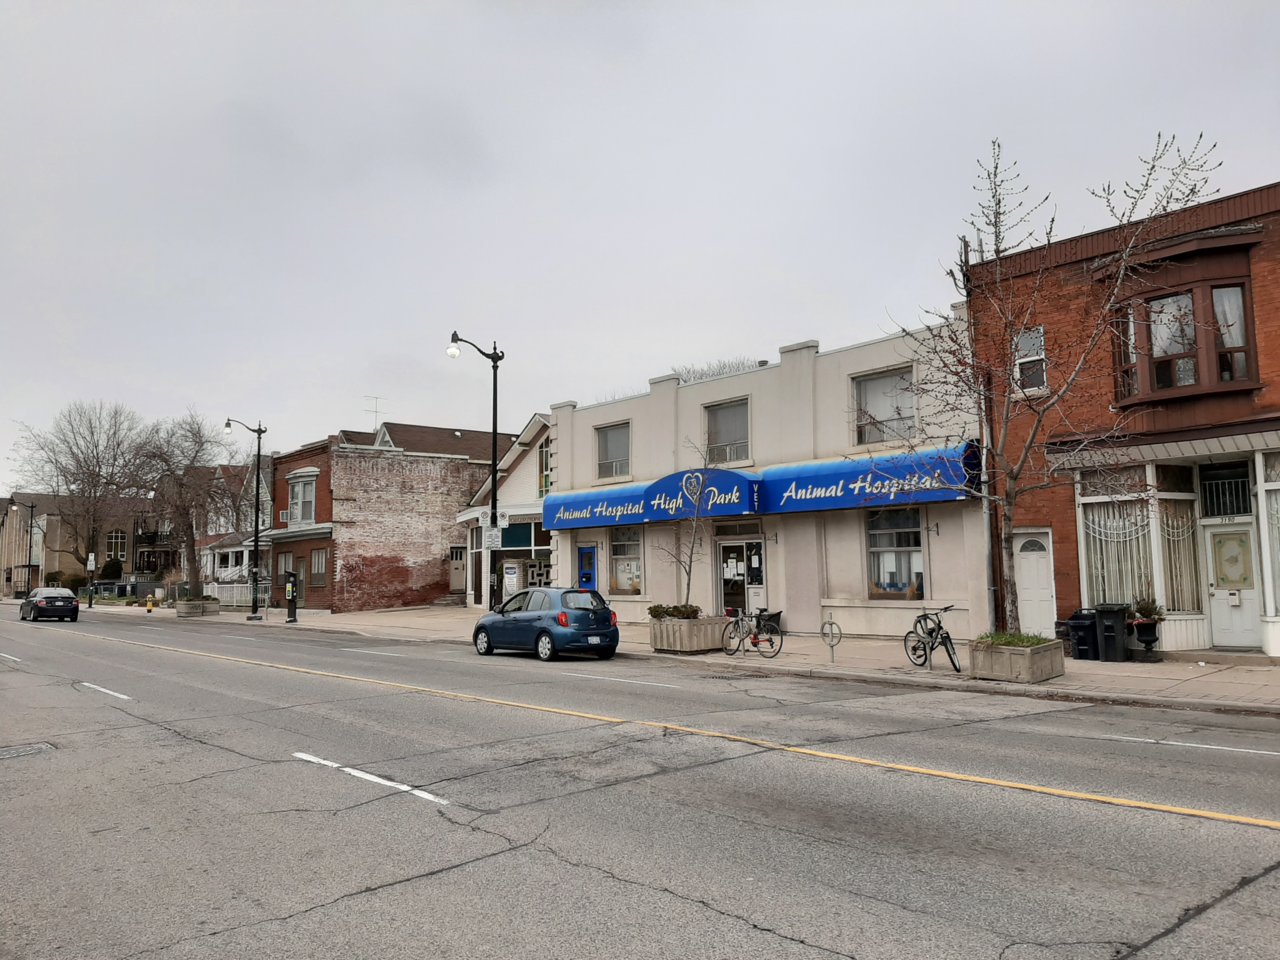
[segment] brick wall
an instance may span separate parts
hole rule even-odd
[[[1115,407],[1115,366],[1110,342],[1103,344],[1089,359],[1085,373],[1067,401],[1047,420],[1047,438],[1105,433],[1122,424],[1123,432],[1153,440],[1170,431],[1211,428],[1246,429],[1249,423],[1280,416],[1280,254],[1280,214],[1272,210],[1257,210],[1243,223],[1264,225],[1260,240],[1249,248],[1253,338],[1261,388],[1238,394],[1169,400],[1121,413]],[[1100,284],[1092,275],[1093,261],[1071,260],[1062,248],[1051,251],[1047,261],[1053,264],[1043,279],[1040,301],[1033,324],[1044,324],[1050,386],[1061,382],[1064,361],[1079,351],[1073,350],[1098,301]],[[1046,527],[1052,530],[1054,567],[1059,617],[1064,617],[1081,604],[1081,588],[1074,491],[1069,485],[1039,491],[1018,501],[1014,527]],[[974,342],[980,358],[998,370],[1008,365],[997,359],[1008,347],[1005,331],[994,322],[990,306],[975,295],[968,306],[978,332]],[[1027,434],[1026,411],[1015,404],[1010,436],[1012,449],[1017,450]],[[1018,262],[1030,269],[1046,260],[1038,254],[1017,254]],[[1011,282],[1026,289],[1032,280],[1025,275]],[[1259,190],[1259,195],[1280,194],[1273,186]],[[983,265],[974,271],[979,280],[991,265]],[[1106,251],[1090,250],[1094,256]]]
[[[459,459],[367,450],[334,449],[332,465],[332,496],[334,524],[333,608],[335,612],[427,604],[449,591],[449,547],[466,543],[466,530],[454,520],[489,474],[489,466]]]

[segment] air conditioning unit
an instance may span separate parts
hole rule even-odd
[[[287,509],[279,511],[279,522],[283,523],[287,523],[289,519],[289,512]]]

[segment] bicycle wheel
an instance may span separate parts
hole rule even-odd
[[[927,662],[929,650],[928,640],[913,629],[904,636],[904,646],[909,660],[913,665],[922,666]]]
[[[762,657],[773,658],[782,650],[783,636],[780,630],[776,625],[767,622],[761,624],[758,633],[758,644],[756,648]]]
[[[735,654],[741,646],[742,642],[742,634],[739,621],[735,619],[730,621],[726,624],[722,633],[722,647],[725,653],[731,656]]]
[[[941,642],[955,671],[960,672],[961,668],[956,650],[949,633],[943,631]]]

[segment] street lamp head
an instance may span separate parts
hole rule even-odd
[[[448,357],[452,359],[458,358],[461,352],[458,343],[459,337],[455,330],[452,334],[450,344],[446,351]]]
[[[224,435],[228,436],[232,434],[232,428],[231,421],[228,417],[224,425]]]

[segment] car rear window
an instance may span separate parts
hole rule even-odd
[[[565,609],[595,611],[605,609],[607,605],[602,596],[594,591],[567,591],[562,594],[562,602]]]
[[[49,598],[72,598],[76,595],[68,589],[62,588],[56,589],[45,589],[41,591],[37,591],[38,596]]]

